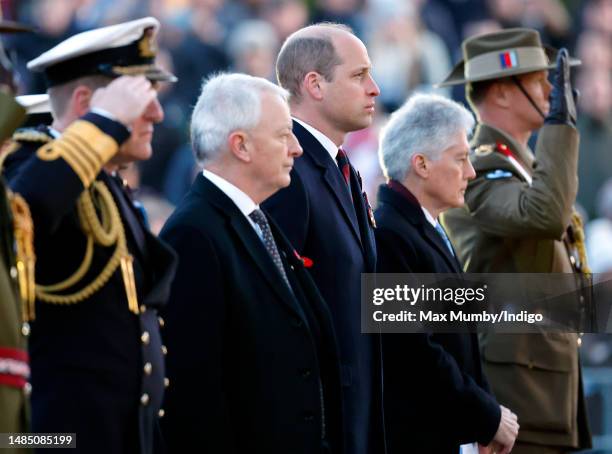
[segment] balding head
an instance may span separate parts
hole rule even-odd
[[[307,74],[314,71],[320,74],[328,81],[333,81],[334,68],[343,63],[337,52],[334,43],[335,38],[342,35],[353,35],[353,31],[348,26],[332,23],[320,23],[300,29],[288,37],[282,47],[277,58],[276,69],[279,84],[290,92],[292,102],[299,104],[302,96],[301,91],[302,82]]]

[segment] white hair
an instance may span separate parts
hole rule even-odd
[[[415,94],[404,105],[392,114],[389,121],[381,132],[379,148],[379,161],[384,174],[388,178],[403,182],[410,169],[412,156],[417,153],[421,153],[434,160],[439,158],[446,149],[453,144],[453,140],[457,133],[464,131],[469,135],[475,123],[474,117],[465,107],[458,103],[438,95],[428,94]]]
[[[226,149],[227,141],[230,134],[238,130],[250,130],[258,124],[261,114],[261,97],[264,92],[278,95],[287,103],[290,94],[282,88],[265,79],[237,73],[230,74],[224,73],[212,76],[203,82],[201,92],[191,117],[191,140],[196,160],[201,166],[217,158]]]

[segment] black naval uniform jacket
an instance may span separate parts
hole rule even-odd
[[[166,414],[162,421],[162,430],[169,453],[189,452],[195,445],[201,453],[240,454],[244,453],[289,454],[343,453],[342,428],[342,394],[338,355],[331,316],[318,291],[293,248],[268,215],[268,220],[292,289],[288,288],[256,232],[234,202],[201,173],[188,194],[159,234],[174,247],[179,256],[179,268],[164,315],[166,325],[163,335],[169,349],[168,372],[171,383],[165,401]],[[322,438],[328,443],[329,451],[324,448]]]
[[[383,346],[385,401],[385,420],[388,454],[415,453],[458,454],[460,444],[476,442],[487,446],[497,431],[501,416],[499,405],[491,393],[482,369],[477,334],[471,333],[422,334],[383,334]],[[416,198],[400,183],[392,181],[391,185],[380,185],[378,196],[378,207],[375,213],[377,227],[375,231],[378,254],[377,271],[384,273],[463,273],[456,257],[451,254],[443,240],[426,218]]]
[[[264,202],[263,206],[268,210],[299,254],[312,259],[313,265],[309,270],[332,314],[340,348],[345,401],[346,431],[347,449],[351,454],[384,453],[384,439],[382,423],[382,372],[379,335],[361,333],[361,273],[374,273],[376,261],[376,249],[369,207],[361,186],[361,180],[354,168],[350,165],[350,194],[337,164],[317,139],[300,124],[294,120],[293,131],[304,151],[303,156],[295,161],[291,174],[290,186],[281,190]]]
[[[29,345],[31,361],[32,407],[32,432],[76,432],[77,453],[151,453],[158,426],[158,416],[164,390],[164,357],[157,311],[166,302],[176,265],[174,252],[150,233],[121,185],[101,169],[105,159],[109,159],[129,134],[125,126],[91,112],[73,124],[55,142],[47,128],[16,132],[19,147],[5,162],[5,174],[13,190],[21,194],[29,204],[34,224],[37,284],[47,285],[64,280],[75,272],[83,260],[86,248],[86,238],[80,227],[75,203],[85,187],[83,179],[88,174],[107,185],[119,210],[126,236],[128,249],[134,258],[134,270],[140,311],[138,315],[129,311],[121,269],[117,269],[105,285],[83,301],[75,304],[59,305],[37,301]],[[95,245],[91,267],[75,288],[80,289],[97,277],[112,255],[114,248]]]

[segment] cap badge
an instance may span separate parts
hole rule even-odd
[[[155,41],[153,40],[154,32],[154,27],[148,27],[144,32],[142,37],[138,43],[139,53],[140,57],[149,58],[155,57],[157,52],[157,47]]]

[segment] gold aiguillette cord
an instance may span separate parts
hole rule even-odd
[[[33,225],[29,208],[26,202],[20,195],[9,192],[9,198],[13,215],[13,223],[16,254],[16,264],[18,279],[18,283],[22,306],[22,318],[25,323],[35,319],[35,292],[34,288],[35,282],[34,274],[35,270],[35,256],[33,248]]]
[[[121,267],[123,280],[125,287],[129,310],[137,315],[139,312],[133,266],[133,258],[129,253],[121,257]]]

